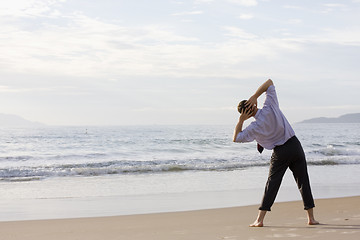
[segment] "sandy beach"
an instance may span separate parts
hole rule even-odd
[[[109,217],[47,220],[0,222],[1,239],[12,240],[41,240],[50,239],[54,240],[77,239],[81,240],[102,239],[160,240],[177,239],[191,240],[231,239],[292,239],[358,239],[360,234],[360,197],[354,197],[327,199],[317,199],[315,211],[317,220],[321,221],[321,225],[311,226],[306,225],[306,217],[301,201],[276,203],[268,214],[263,228],[251,228],[247,225],[253,221],[257,213],[257,206],[251,206],[204,210],[182,212],[149,214]]]

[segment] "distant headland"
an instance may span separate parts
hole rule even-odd
[[[324,117],[314,118],[302,121],[298,123],[360,123],[360,113],[353,113],[351,114],[346,114],[336,118],[330,118]]]
[[[0,128],[3,127],[7,128],[16,127],[40,127],[45,126],[47,125],[37,122],[35,122],[27,120],[19,116],[11,114],[4,114],[0,113]]]

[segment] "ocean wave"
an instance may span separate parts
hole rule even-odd
[[[319,161],[309,161],[307,162],[309,166],[310,165],[322,166],[331,165],[337,165],[342,164],[338,162],[333,160],[321,160]]]
[[[311,153],[319,154],[325,156],[360,156],[360,152],[359,149],[349,148],[348,148],[344,145],[338,145],[330,144],[332,145],[328,145],[326,148],[322,148],[314,150]]]
[[[229,171],[254,167],[263,167],[269,165],[269,161],[250,161],[246,162],[235,160],[214,160],[210,161],[198,160],[193,160],[191,161],[112,161],[76,164],[66,164],[50,166],[26,166],[6,168],[0,169],[0,181],[34,181],[52,177],[70,177],[74,176],[85,177],[110,175],[133,174],[166,173],[188,171]],[[351,164],[360,164],[360,159],[350,161],[347,159],[338,160],[330,159],[316,160],[318,159],[308,159],[308,165],[328,165]]]
[[[13,162],[22,161],[27,161],[33,159],[33,156],[24,155],[20,155],[18,156],[4,156],[0,157],[0,162],[9,161]]]
[[[106,162],[77,164],[67,164],[52,166],[40,166],[36,167],[32,166],[26,166],[0,169],[0,181],[30,181],[39,180],[50,177],[84,176],[96,176],[120,174],[133,174],[156,173],[190,171],[229,171],[243,168],[265,166],[269,164],[266,162],[245,163],[237,162],[225,162],[220,161],[216,162],[196,161],[189,162],[167,161],[110,161]]]

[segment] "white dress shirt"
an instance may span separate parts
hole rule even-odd
[[[255,120],[247,127],[241,132],[239,132],[236,138],[236,142],[250,142],[255,140],[262,146],[266,149],[270,150],[277,146],[283,145],[286,141],[295,135],[294,131],[282,112],[280,110],[276,92],[274,84],[268,87],[266,93],[266,97],[263,108],[258,110],[255,116]]]

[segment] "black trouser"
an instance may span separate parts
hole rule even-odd
[[[273,204],[281,184],[282,179],[288,167],[289,167],[292,172],[301,194],[303,201],[305,210],[315,207],[310,185],[307,169],[306,158],[302,147],[296,135],[288,140],[284,145],[278,146],[273,149],[273,153],[271,157],[270,167],[268,179],[266,185],[262,203],[259,210],[271,211],[271,207]]]

